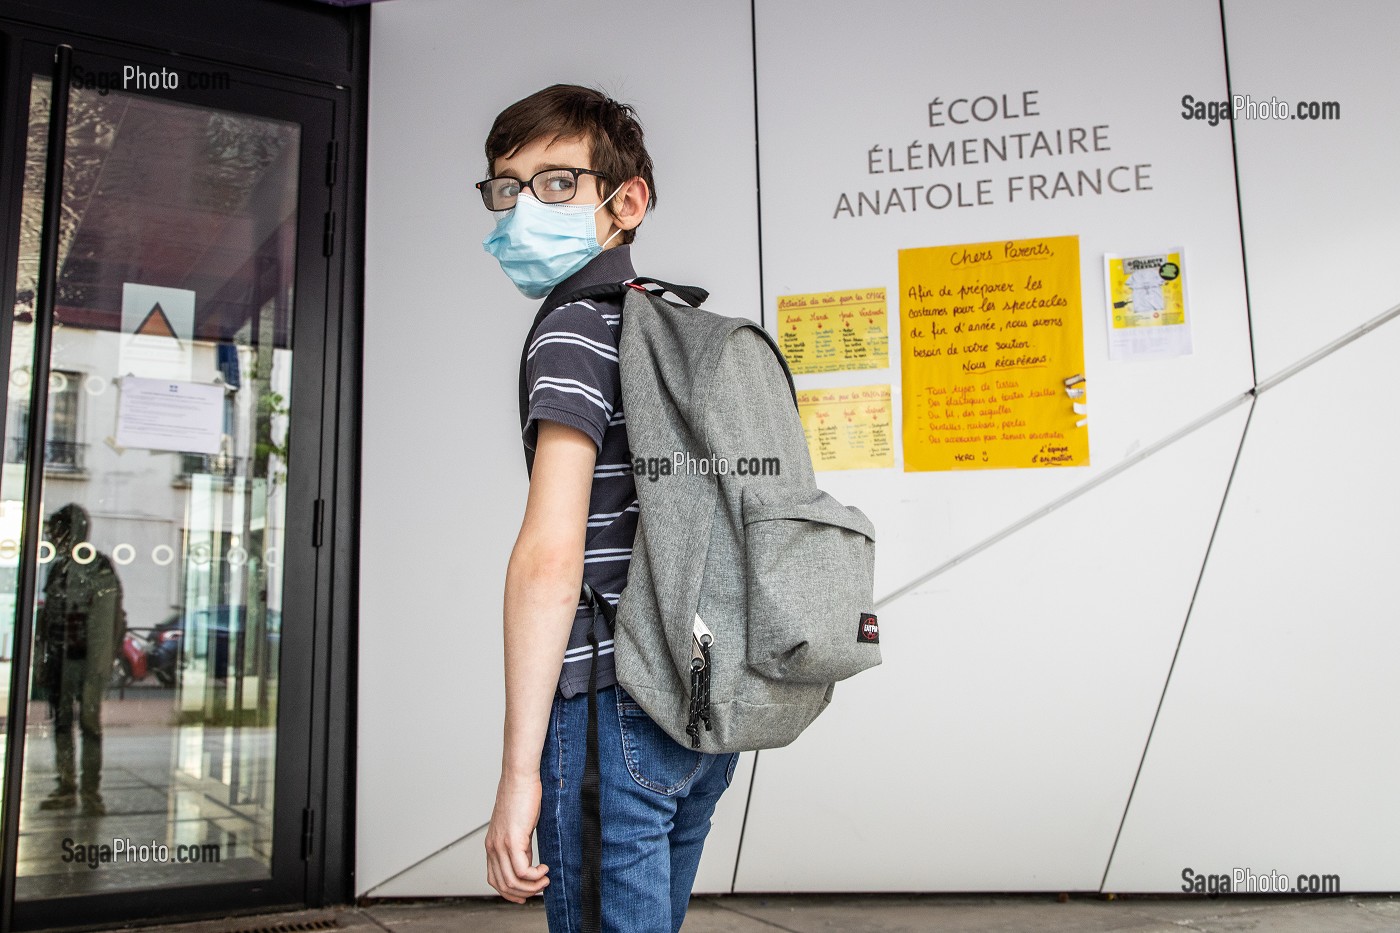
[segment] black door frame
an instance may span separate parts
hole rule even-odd
[[[29,80],[60,43],[75,47],[75,60],[230,72],[232,90],[149,92],[149,96],[298,122],[302,128],[294,329],[297,374],[319,372],[321,385],[295,389],[298,451],[289,480],[288,503],[312,503],[286,516],[288,540],[307,543],[306,579],[296,595],[312,624],[283,632],[283,654],[307,661],[296,670],[283,665],[279,719],[279,753],[294,734],[305,755],[278,755],[273,882],[210,884],[13,904],[13,929],[90,924],[130,919],[175,918],[344,902],[353,894],[354,713],[362,248],[368,33],[365,12],[320,11],[342,23],[350,52],[329,48],[310,76],[270,72],[259,56],[241,53],[226,33],[203,38],[190,23],[188,0],[167,11],[184,34],[177,39],[156,32],[172,23],[153,2],[134,10],[111,10],[118,4],[81,0],[36,22],[33,12],[0,7],[0,96],[6,114],[0,134],[6,157],[0,170],[0,295],[14,300]],[[251,46],[289,10],[276,0],[245,0],[239,13]],[[9,327],[0,327],[0,371],[8,371]],[[227,58],[194,57],[182,45],[207,54],[214,43],[225,47]],[[98,14],[124,16],[120,27],[93,23]],[[22,754],[23,742],[11,727],[10,754]],[[345,85],[336,82],[335,70],[349,66]],[[17,826],[4,825],[5,837],[17,835]]]

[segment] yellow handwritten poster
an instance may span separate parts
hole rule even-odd
[[[1108,298],[1109,333],[1109,359],[1114,360],[1159,359],[1188,355],[1192,352],[1190,328],[1186,313],[1183,250],[1177,248],[1152,255],[1127,257],[1105,253],[1106,294]]]
[[[891,386],[881,385],[804,390],[798,392],[798,407],[814,468],[819,471],[894,467]]]
[[[899,250],[904,461],[906,471],[961,470],[1087,465],[1089,455],[1087,430],[1069,387],[1081,387],[1084,366],[1078,237],[1064,236]]]
[[[793,374],[827,373],[840,371],[888,368],[888,333],[886,289],[878,288],[785,296],[778,298],[778,342]]]

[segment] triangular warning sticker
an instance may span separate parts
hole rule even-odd
[[[140,335],[178,338],[173,326],[166,315],[159,302],[156,302],[146,316],[135,329],[134,333]]]

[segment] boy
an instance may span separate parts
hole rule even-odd
[[[511,105],[497,117],[485,145],[489,178],[476,186],[499,221],[483,244],[522,293],[550,309],[524,353],[524,387],[529,399],[523,438],[531,474],[525,516],[508,565],[504,610],[506,708],[502,773],[486,839],[488,883],[517,904],[543,891],[551,931],[580,930],[580,786],[584,759],[591,628],[599,646],[597,671],[602,845],[602,929],[632,933],[680,929],[714,806],[731,779],[737,755],[705,755],[676,743],[615,683],[611,634],[580,598],[582,582],[614,604],[625,585],[638,512],[621,395],[617,349],[622,299],[572,299],[579,289],[633,279],[629,245],[656,195],[651,162],[633,109],[585,87],[555,85]],[[538,825],[541,865],[532,865],[531,835]]]

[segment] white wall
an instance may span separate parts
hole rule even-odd
[[[880,533],[877,596],[904,588],[950,560],[959,564],[882,607],[886,666],[843,687],[813,737],[760,756],[737,881],[738,890],[1086,890],[1101,882],[1243,430],[1244,404],[1143,460],[1142,452],[1244,394],[1253,380],[1228,127],[1190,124],[1180,118],[1180,96],[1226,97],[1218,8],[1207,2],[1177,4],[1151,27],[1151,42],[1105,42],[1106,31],[1085,26],[1123,19],[1124,7],[1109,0],[961,4],[885,3],[881,18],[853,5],[827,2],[816,16],[803,0],[766,0],[757,6],[764,280],[770,306],[781,294],[884,285],[897,317],[899,248],[1078,234],[1091,465],[1074,469],[949,472],[854,471],[823,476],[823,486],[868,512]],[[1193,355],[1148,363],[1108,362],[1101,255],[1153,252],[1185,246]],[[1109,151],[955,167],[894,176],[868,172],[868,148],[1104,125]],[[917,183],[971,184],[992,177],[992,205],[835,217],[835,193]],[[1152,190],[1016,203],[1004,196],[1006,176],[1150,163]],[[928,101],[1004,94],[1014,100],[1035,90],[1040,116],[938,129],[929,126]],[[891,370],[804,378],[808,384],[891,382],[897,435],[901,413],[897,328],[892,325]],[[968,558],[969,550],[1024,521],[1022,529]],[[1077,493],[1074,501],[1043,516],[1047,504]],[[819,806],[829,816],[818,824],[801,818]]]
[[[538,303],[522,298],[479,245],[494,223],[472,185],[486,174],[482,145],[495,115],[508,104],[554,82],[595,85],[638,108],[656,166],[658,209],[642,226],[632,253],[640,274],[709,287],[712,307],[759,316],[751,40],[747,2],[659,3],[641,25],[628,2],[536,0],[491,8],[448,0],[407,0],[373,8],[365,327],[356,892],[374,895],[488,893],[478,831],[489,820],[499,768],[503,698],[500,605],[505,565],[523,510],[526,485],[519,435],[516,386],[520,347]],[[699,886],[728,890],[746,791],[738,778],[718,820]],[[675,59],[655,43],[679,36],[704,53]],[[565,38],[542,38],[542,23],[565,23]],[[647,56],[623,53],[641,47],[655,50]]]
[[[1238,124],[1240,192],[1244,212],[1255,351],[1259,379],[1267,378],[1400,302],[1400,224],[1397,220],[1400,186],[1395,151],[1400,144],[1400,124],[1394,104],[1400,92],[1400,69],[1368,67],[1389,52],[1400,29],[1400,7],[1382,0],[1353,0],[1324,4],[1293,2],[1284,7],[1266,0],[1225,0],[1231,71],[1236,92],[1261,100],[1275,96],[1284,101],[1336,101],[1342,118],[1335,121],[1248,121]]]
[[[1095,890],[1099,885],[1178,635],[1245,420],[1240,407],[881,610],[883,667],[838,687],[830,709],[790,748],[761,752],[737,879],[737,890],[1029,891]]]
[[[896,437],[900,434],[897,253],[904,248],[1070,234],[1079,235],[1085,360],[1089,408],[1090,467],[1077,469],[940,472],[863,471],[825,474],[822,485],[868,512],[881,534],[876,596],[891,592],[1056,498],[1082,486],[1250,386],[1249,340],[1228,128],[1197,126],[1179,118],[1182,87],[1212,98],[1225,96],[1218,9],[1209,2],[1182,3],[1152,29],[1151,43],[1104,43],[1099,32],[1076,26],[1122,17],[1122,4],[1107,0],[1049,4],[1011,0],[964,5],[905,0],[881,4],[886,16],[871,16],[863,6],[830,1],[814,16],[810,0],[765,0],[757,7],[764,281],[770,309],[780,294],[885,286],[891,320],[891,370],[798,378],[805,385],[893,383]],[[1195,354],[1155,363],[1108,363],[1101,254],[1150,252],[1185,245]],[[868,149],[1104,124],[1110,151],[961,166],[902,175],[867,173]],[[834,218],[837,193],[919,183],[969,183],[993,177],[996,203],[978,207]],[[1001,195],[1005,176],[1150,162],[1153,190],[1011,204]],[[1041,116],[937,129],[928,126],[929,100],[1006,94],[1013,99],[1035,89]],[[993,55],[988,42],[968,42],[967,36],[995,36]]]
[[[823,474],[823,485],[871,514],[880,532],[877,595],[916,585],[882,607],[886,665],[839,687],[832,708],[791,748],[747,756],[717,818],[697,889],[736,890],[1179,890],[1181,868],[1339,872],[1348,890],[1400,889],[1393,779],[1399,760],[1383,746],[1397,691],[1383,664],[1394,652],[1397,495],[1388,466],[1400,451],[1389,370],[1400,324],[1392,321],[1252,398],[1255,385],[1400,302],[1400,182],[1391,167],[1400,132],[1396,71],[1374,68],[1400,29],[1400,10],[1387,3],[1226,2],[1224,37],[1216,2],[1183,0],[1162,17],[1106,0],[849,4],[769,0],[738,1],[691,6],[543,0],[510,5],[517,24],[557,13],[582,26],[576,44],[529,42],[527,30],[481,32],[480,9],[446,0],[404,0],[374,7],[365,350],[357,891],[377,896],[486,893],[479,838],[495,793],[501,714],[499,592],[525,492],[513,391],[520,343],[532,312],[478,246],[491,223],[471,186],[483,170],[480,142],[499,108],[554,80],[596,83],[639,108],[656,158],[661,204],[634,248],[640,272],[710,286],[716,310],[759,316],[754,92],[762,157],[763,297],[882,284],[896,294],[898,248],[1068,233],[1080,235],[1086,370],[1091,385],[1091,466],[1059,471]],[[1048,127],[1111,124],[1112,162],[1152,162],[1153,192],[832,222],[832,193],[862,186],[865,150],[923,139],[918,113],[935,94],[1011,93],[1036,87]],[[1151,364],[1107,361],[1101,256],[1185,245],[1194,355]],[[1341,102],[1340,122],[1237,123],[1243,251],[1229,128],[1181,120],[1179,98],[1224,99],[1227,37],[1231,80],[1241,94]],[[891,372],[840,377],[899,386],[897,343]]]
[[[1240,177],[1256,362],[1266,389],[1259,397],[1180,651],[1106,884],[1110,890],[1168,890],[1185,866],[1213,874],[1235,868],[1339,874],[1346,891],[1400,889],[1400,861],[1391,842],[1400,831],[1400,809],[1394,794],[1400,759],[1390,742],[1400,687],[1388,660],[1397,656],[1400,497],[1394,479],[1400,441],[1392,363],[1400,346],[1400,320],[1387,322],[1275,386],[1269,380],[1343,335],[1375,322],[1400,305],[1400,185],[1394,154],[1400,142],[1400,71],[1367,67],[1400,31],[1400,7],[1387,3],[1290,4],[1285,16],[1274,2],[1226,0],[1232,80],[1238,91],[1256,97],[1340,102],[1341,120],[1238,123]]]

